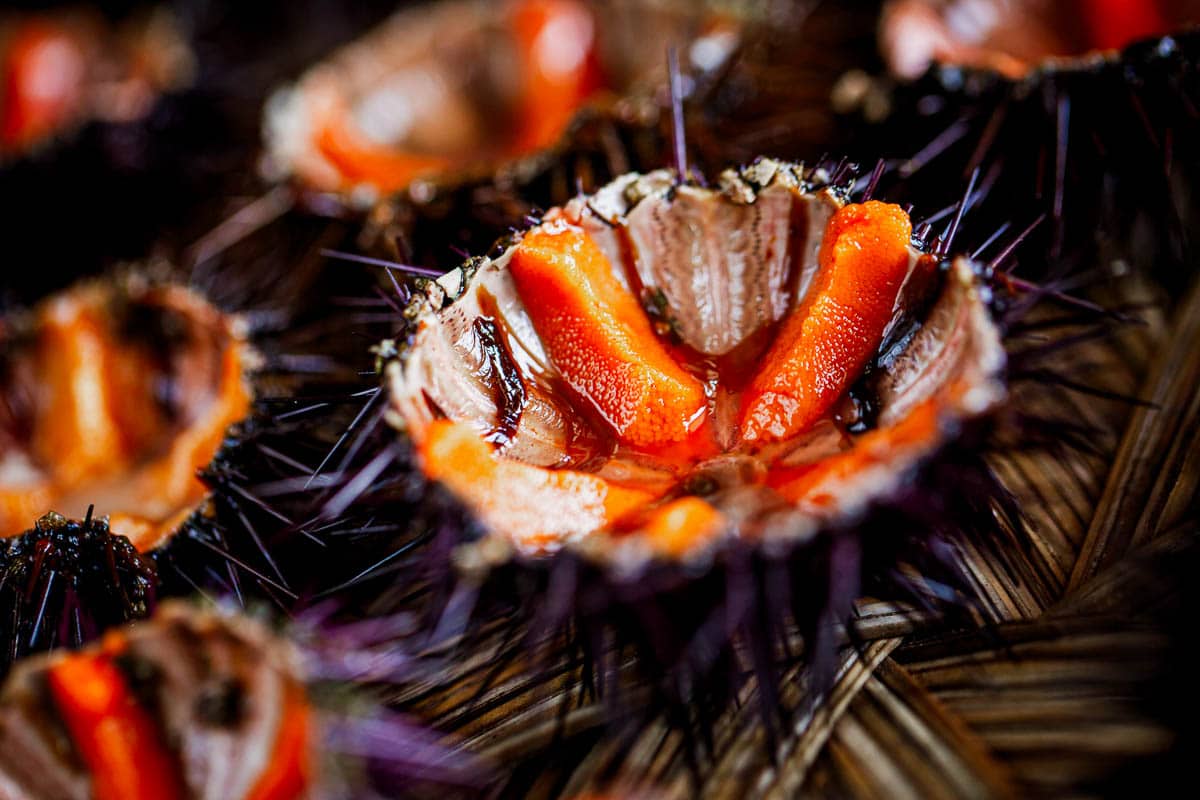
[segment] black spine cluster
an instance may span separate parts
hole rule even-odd
[[[157,600],[158,578],[154,564],[139,553],[126,537],[111,533],[106,519],[70,520],[52,511],[39,519],[31,530],[0,543],[0,672],[4,675],[16,660],[30,654],[65,646],[76,647],[101,635],[106,629],[149,616]]]

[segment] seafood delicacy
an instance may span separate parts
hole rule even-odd
[[[1116,51],[1139,39],[1158,37],[1200,21],[1200,4],[1193,0],[1132,2],[1125,0],[1077,0],[1063,3],[1046,0],[990,0],[966,2],[959,0],[893,0],[886,4],[880,26],[884,55],[893,73],[904,79],[917,79],[933,64],[957,65],[995,71],[1014,80],[1042,67],[1057,68],[1083,62],[1096,55]]]
[[[152,621],[107,634],[101,642],[82,651],[42,657],[19,665],[0,694],[0,736],[7,743],[0,757],[0,789],[4,796],[107,799],[216,797],[257,799],[309,797],[315,779],[313,717],[297,655],[291,647],[248,619],[195,611],[184,605],[164,604]]]
[[[0,691],[0,796],[36,800],[180,800],[195,799],[280,800],[398,795],[419,786],[475,787],[484,771],[468,757],[457,757],[436,742],[435,735],[402,717],[381,711],[366,697],[354,698],[355,680],[398,680],[398,670],[380,668],[396,661],[394,650],[349,629],[329,628],[319,635],[302,626],[285,639],[252,618],[223,609],[210,610],[175,601],[163,603],[151,618],[108,634],[85,649],[27,658],[9,676]],[[366,673],[354,664],[376,665]]]
[[[277,92],[267,108],[268,173],[294,176],[313,190],[349,193],[366,200],[405,188],[416,179],[504,162],[555,145],[580,107],[612,94],[627,95],[663,83],[666,48],[682,39],[704,43],[690,50],[705,69],[715,69],[735,49],[737,27],[702,4],[633,2],[593,3],[582,0],[509,0],[499,4],[462,0],[448,0],[403,10],[372,32],[308,71],[295,86]]]
[[[833,95],[835,107],[864,117],[862,151],[899,153],[906,156],[896,174],[903,189],[889,183],[888,192],[933,208],[951,199],[940,191],[977,172],[990,200],[972,214],[980,230],[994,230],[1006,224],[1019,228],[1044,215],[1029,244],[1044,251],[1048,264],[1092,262],[1129,265],[1180,292],[1194,269],[1185,247],[1195,216],[1190,186],[1200,162],[1192,148],[1197,127],[1190,97],[1200,46],[1200,4],[1194,0],[1143,2],[1091,0],[1057,3],[1028,0],[897,0],[887,3],[879,27],[879,45],[890,75],[872,79],[861,68],[846,71]]]
[[[252,398],[246,377],[254,359],[239,321],[224,314],[196,294],[180,285],[161,285],[133,276],[113,282],[88,282],[47,299],[28,315],[2,320],[0,336],[0,536],[13,536],[50,509],[81,519],[93,504],[108,520],[113,532],[126,536],[143,552],[158,546],[203,503],[208,491],[195,473],[209,463],[221,445],[227,427],[248,415]]]
[[[412,442],[422,471],[458,496],[494,536],[529,556],[573,546],[604,560],[636,566],[650,558],[686,558],[730,537],[753,542],[804,538],[822,526],[852,521],[876,501],[885,500],[966,421],[984,414],[1003,399],[1003,348],[989,309],[989,288],[971,261],[921,252],[902,208],[877,201],[853,202],[827,184],[829,176],[798,165],[763,160],[722,175],[717,189],[678,182],[672,171],[626,175],[597,192],[550,211],[536,227],[515,236],[496,258],[476,258],[424,287],[407,310],[411,331],[404,343],[384,345],[391,420]]]
[[[187,86],[195,69],[193,56],[172,15],[163,9],[134,18],[117,27],[92,12],[79,10],[47,14],[11,15],[0,17],[0,158],[26,152],[92,119],[121,122],[144,118],[160,94]]]

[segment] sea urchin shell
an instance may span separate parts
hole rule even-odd
[[[297,176],[308,188],[345,193],[357,189],[368,198],[402,189],[418,178],[488,166],[533,153],[556,144],[579,108],[608,94],[624,95],[662,83],[665,50],[678,39],[704,38],[704,46],[691,48],[703,68],[713,69],[732,53],[737,41],[736,26],[703,3],[563,0],[513,0],[497,4],[465,0],[426,3],[400,12],[366,36],[309,70],[295,86],[279,91],[267,108],[268,172]]]
[[[177,89],[191,81],[195,67],[194,58],[173,16],[165,8],[135,16],[120,26],[111,25],[95,12],[77,9],[48,14],[3,14],[0,18],[0,159],[26,152],[94,118],[123,123],[146,116],[161,93]]]
[[[51,654],[23,661],[0,690],[0,792],[5,798],[104,800],[215,798],[246,800],[395,796],[419,783],[471,784],[477,778],[467,759],[449,757],[430,732],[360,701],[358,708],[342,710],[333,705],[340,693],[345,704],[346,678],[337,679],[338,693],[332,692],[333,680],[311,672],[317,651],[273,633],[254,619],[223,610],[205,610],[176,601],[162,604],[151,619],[106,635],[103,640],[77,652]],[[354,646],[338,635],[341,655],[349,661]]]
[[[207,464],[221,445],[227,427],[249,413],[250,395],[245,377],[252,358],[239,324],[181,285],[157,285],[132,275],[117,281],[86,283],[46,300],[30,316],[1,321],[0,396],[0,536],[18,534],[30,520],[52,509],[80,519],[91,505],[109,519],[114,532],[127,536],[143,551],[155,547],[195,510],[208,493],[195,472]]]
[[[730,537],[753,542],[803,540],[823,526],[846,524],[894,493],[960,424],[991,409],[1003,396],[1001,339],[987,307],[988,291],[968,260],[943,261],[914,247],[906,212],[878,201],[848,204],[826,177],[790,164],[764,160],[722,176],[717,190],[677,183],[673,173],[631,174],[549,213],[540,225],[515,237],[496,258],[479,258],[429,284],[408,309],[412,334],[386,372],[393,422],[411,437],[423,472],[457,494],[493,535],[526,554],[546,553],[570,544],[606,562],[634,566],[652,557],[686,558]]]
[[[1078,65],[1110,53],[1140,39],[1164,35],[1200,20],[1200,4],[1190,0],[1167,2],[1130,2],[1106,0],[1077,0],[1073,2],[1048,2],[1044,0],[893,0],[885,5],[880,26],[884,55],[896,76],[906,79],[919,78],[933,63],[991,70],[1016,80],[1035,70]]]

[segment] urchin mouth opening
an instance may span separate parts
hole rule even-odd
[[[719,190],[676,184],[671,172],[624,176],[595,194],[553,211],[494,259],[478,259],[426,286],[409,311],[413,332],[408,345],[386,371],[393,420],[413,440],[423,472],[458,495],[494,535],[526,554],[548,553],[568,544],[612,563],[639,564],[648,558],[689,559],[729,536],[749,540],[796,539],[826,525],[847,522],[898,491],[914,470],[966,421],[990,410],[1002,397],[1003,350],[975,269],[969,261],[942,262],[914,247],[906,213],[884,203],[847,204],[832,190],[815,188],[803,168],[767,161],[723,176]]]
[[[1200,6],[1190,0],[1116,4],[1086,0],[1070,2],[1046,2],[1039,0],[964,2],[960,0],[891,0],[886,6],[879,26],[884,56],[894,74],[905,79],[919,78],[930,66],[957,66],[989,70],[1016,81],[1041,69],[1068,69],[1088,65],[1140,40],[1158,38],[1200,22]]]
[[[154,285],[132,276],[112,282],[85,283],[50,298],[1,336],[6,339],[0,390],[0,536],[16,535],[49,509],[81,519],[92,505],[109,520],[114,532],[129,537],[143,552],[157,546],[202,504],[208,492],[195,473],[210,462],[224,439],[226,428],[249,414],[251,398],[246,376],[254,361],[240,323],[181,285]]]
[[[690,64],[701,72],[714,72],[734,52],[739,36],[738,24],[701,4],[624,1],[605,5],[601,14],[587,0],[513,0],[500,4],[455,0],[409,8],[307,72],[295,86],[279,91],[269,105],[265,123],[268,145],[267,172],[294,176],[313,189],[372,195],[400,190],[426,176],[501,162],[555,146],[579,110],[604,98],[644,93],[661,82],[662,56],[668,44],[690,38]]]

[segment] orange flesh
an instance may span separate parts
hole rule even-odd
[[[245,380],[247,346],[231,337],[221,356],[219,381],[210,404],[183,429],[173,430],[155,404],[152,380],[156,372],[144,351],[119,340],[93,299],[67,295],[54,300],[40,318],[31,386],[36,396],[28,458],[38,469],[34,482],[0,486],[0,536],[17,535],[34,519],[52,509],[80,517],[93,502],[98,514],[109,514],[112,532],[127,536],[140,551],[151,550],[179,526],[208,493],[195,473],[214,457],[229,425],[247,416],[251,399]]]
[[[820,490],[839,481],[848,479],[871,467],[886,464],[900,451],[910,448],[924,448],[937,440],[939,422],[940,398],[934,397],[917,406],[904,418],[890,427],[877,429],[860,436],[849,450],[797,470],[783,471],[770,477],[773,489],[791,503],[805,503],[815,506],[830,506],[837,498]]]
[[[670,557],[679,558],[719,533],[725,523],[723,515],[708,503],[697,497],[685,497],[674,501],[654,511],[649,519],[639,531],[654,550]]]
[[[911,223],[902,208],[872,201],[841,208],[828,223],[820,256],[820,268],[803,302],[782,323],[765,357],[757,356],[772,341],[769,328],[727,359],[714,360],[670,350],[654,334],[645,312],[613,274],[603,254],[584,232],[558,221],[533,229],[514,250],[508,265],[525,310],[565,383],[598,410],[622,442],[613,456],[593,469],[618,461],[610,475],[640,475],[619,484],[592,473],[534,466],[497,455],[474,428],[465,423],[437,420],[416,432],[423,469],[470,505],[488,528],[534,550],[545,550],[574,538],[603,531],[617,538],[639,536],[656,555],[677,559],[716,540],[733,522],[715,505],[689,493],[710,491],[688,482],[723,451],[717,420],[702,386],[684,366],[716,372],[716,397],[730,396],[741,438],[731,446],[731,455],[757,468],[738,472],[739,486],[816,515],[837,512],[841,486],[865,472],[915,463],[939,441],[941,413],[960,399],[949,386],[895,424],[852,437],[834,420],[834,408],[878,349],[909,268]],[[639,465],[629,473],[620,463]]]
[[[162,744],[162,735],[153,719],[141,708],[108,654],[75,653],[62,657],[48,672],[49,689],[76,750],[92,778],[92,797],[96,800],[182,800],[187,797],[177,765]]]
[[[344,110],[341,116],[324,120],[317,135],[315,145],[320,152],[337,170],[341,178],[341,189],[348,189],[360,184],[369,184],[386,193],[400,190],[419,177],[447,169],[452,165],[452,159],[403,151],[387,145],[371,142],[346,120],[350,112]]]
[[[58,132],[80,112],[83,90],[84,55],[79,44],[71,34],[48,21],[32,20],[18,27],[7,42],[7,49],[0,60],[0,75],[3,81],[0,91],[0,151],[21,150]]]
[[[788,317],[743,400],[740,431],[746,442],[777,441],[802,433],[828,414],[831,407],[847,390],[879,346],[908,269],[911,222],[901,207],[876,201],[842,207],[828,223],[820,253],[820,269],[803,303]]]
[[[540,549],[571,536],[603,528],[655,499],[652,493],[612,485],[596,475],[570,470],[554,470],[495,457],[477,432],[466,424],[437,420],[427,427],[419,449],[425,473],[464,499],[491,529],[503,532],[530,549]]]
[[[302,689],[291,685],[287,692],[286,704],[271,758],[265,771],[248,794],[245,800],[291,800],[302,796],[312,782],[311,767],[311,712]]]
[[[524,84],[518,117],[520,128],[515,138],[513,149],[518,155],[553,145],[563,133],[577,110],[602,84],[594,45],[594,20],[585,4],[571,0],[519,0],[512,13],[511,22],[521,59]]]
[[[614,276],[608,260],[585,231],[565,225],[547,225],[532,230],[515,249],[509,267],[532,323],[567,384],[591,403],[623,442],[640,446],[658,446],[684,439],[702,423],[707,401],[702,384],[677,364],[654,332],[642,307]]]

